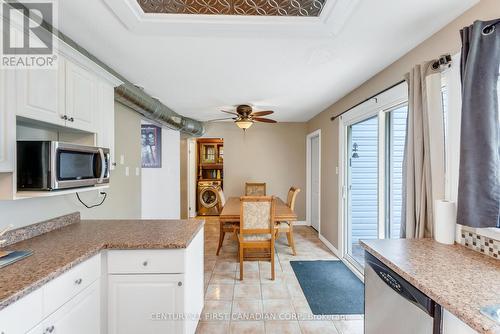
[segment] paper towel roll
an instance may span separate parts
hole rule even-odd
[[[454,202],[447,201],[443,200],[436,200],[434,207],[434,236],[435,240],[441,243],[446,244],[453,244],[455,240],[456,216],[456,206]]]

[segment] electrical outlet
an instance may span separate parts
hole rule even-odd
[[[130,168],[128,167],[129,166],[125,167],[125,176],[129,176],[130,172]]]

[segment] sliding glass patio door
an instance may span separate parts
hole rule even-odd
[[[406,131],[407,103],[406,97],[406,84],[396,88],[382,96],[359,107],[342,116],[341,143],[341,156],[342,166],[340,175],[342,183],[341,215],[343,226],[343,258],[356,269],[362,271],[364,264],[364,252],[360,244],[360,240],[391,238],[399,238],[401,222],[403,165],[403,160]]]

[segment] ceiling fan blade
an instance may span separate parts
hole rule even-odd
[[[253,120],[255,121],[269,123],[277,123],[277,121],[267,118],[254,117]]]
[[[255,116],[257,117],[270,115],[274,113],[274,111],[270,111],[271,110],[267,111],[262,111],[252,112],[251,116]]]
[[[209,122],[213,122],[225,120],[235,120],[237,119],[232,117],[228,117],[226,118],[213,119],[206,121]]]
[[[221,110],[222,112],[234,115],[238,116],[240,115],[234,112],[227,111],[223,110]]]

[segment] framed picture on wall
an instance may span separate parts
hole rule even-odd
[[[161,127],[155,125],[147,124],[141,124],[141,146],[142,168],[162,168],[162,158],[161,154],[162,150],[161,143]]]

